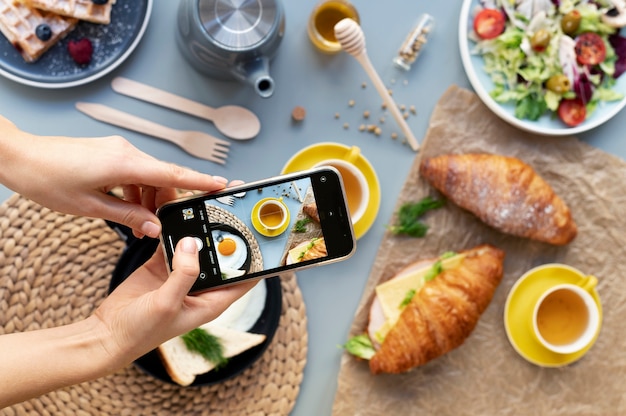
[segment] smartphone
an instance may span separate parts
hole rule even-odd
[[[161,238],[167,262],[171,270],[174,250],[179,240],[187,236],[194,237],[199,250],[200,273],[190,293],[200,292],[246,280],[275,276],[284,272],[335,262],[350,257],[357,248],[341,176],[335,168],[321,167],[309,170],[283,175],[230,188],[218,192],[199,195],[170,202],[159,208],[157,214],[162,224]]]

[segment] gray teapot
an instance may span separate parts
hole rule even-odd
[[[283,38],[285,26],[284,9],[279,0],[181,0],[178,9],[177,42],[183,55],[195,69],[204,74],[219,79],[233,79],[250,83],[261,97],[270,97],[273,93],[275,83],[269,73],[269,62],[274,56]]]

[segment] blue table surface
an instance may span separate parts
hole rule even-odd
[[[276,84],[273,96],[266,99],[258,97],[248,85],[210,79],[191,69],[177,49],[174,38],[178,1],[155,1],[152,16],[144,37],[132,55],[119,67],[105,77],[83,86],[57,90],[34,88],[0,77],[0,113],[25,130],[41,135],[98,136],[120,134],[144,151],[158,158],[228,178],[251,181],[277,175],[291,156],[304,147],[324,140],[358,146],[377,172],[381,187],[380,211],[369,231],[359,240],[356,254],[347,261],[299,272],[298,280],[307,309],[309,343],[306,368],[293,415],[325,415],[331,413],[342,351],[336,346],[344,343],[372,265],[401,188],[416,154],[406,145],[389,137],[398,130],[391,117],[383,124],[380,136],[359,130],[358,125],[365,123],[363,113],[370,110],[372,118],[382,116],[381,100],[358,62],[348,54],[324,55],[313,48],[306,35],[306,21],[316,1],[285,1],[286,25],[285,37],[271,65],[271,74]],[[457,33],[461,0],[422,2],[399,0],[375,1],[353,0],[360,16],[370,59],[398,103],[416,108],[407,121],[416,137],[421,140],[427,130],[430,115],[439,97],[453,84],[472,89],[461,65]],[[261,134],[253,140],[233,143],[227,164],[222,166],[194,158],[168,143],[95,121],[75,110],[74,103],[80,101],[104,103],[175,128],[202,130],[219,135],[211,123],[119,95],[112,91],[109,84],[114,76],[126,76],[213,106],[234,104],[246,106],[258,115],[262,124]],[[436,19],[435,30],[417,62],[408,73],[396,69],[391,62],[400,44],[419,16],[426,11]],[[622,158],[626,156],[622,127],[626,119],[624,111],[605,124],[579,137],[585,142]],[[307,110],[306,118],[300,123],[292,122],[291,111],[297,105]],[[7,199],[13,192],[0,187],[0,199]]]

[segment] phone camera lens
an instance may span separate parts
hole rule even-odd
[[[320,182],[325,183],[327,179],[326,176],[321,176],[320,178]]]

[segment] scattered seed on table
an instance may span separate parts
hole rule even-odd
[[[367,127],[363,124],[362,123],[359,127],[359,131],[361,131],[361,132],[365,130],[366,128]]]
[[[370,114],[371,113],[367,110],[365,110],[363,114],[363,117],[367,119],[369,118]]]
[[[343,126],[344,129],[348,129],[349,128],[349,124],[348,123],[344,123]]]
[[[292,113],[292,119],[297,122],[303,121],[306,116],[306,111],[304,107],[300,106],[297,106],[293,108]]]
[[[348,104],[350,107],[354,107],[355,103],[355,101],[351,99],[352,100],[349,100]]]
[[[391,134],[391,138],[394,140],[396,140],[398,136],[399,135],[395,132],[392,132]]]
[[[415,115],[416,115],[417,111],[416,113],[416,109],[414,105],[411,105],[410,108],[410,112]]]
[[[334,117],[335,119],[339,119],[340,118],[340,114],[339,113],[335,113]]]

